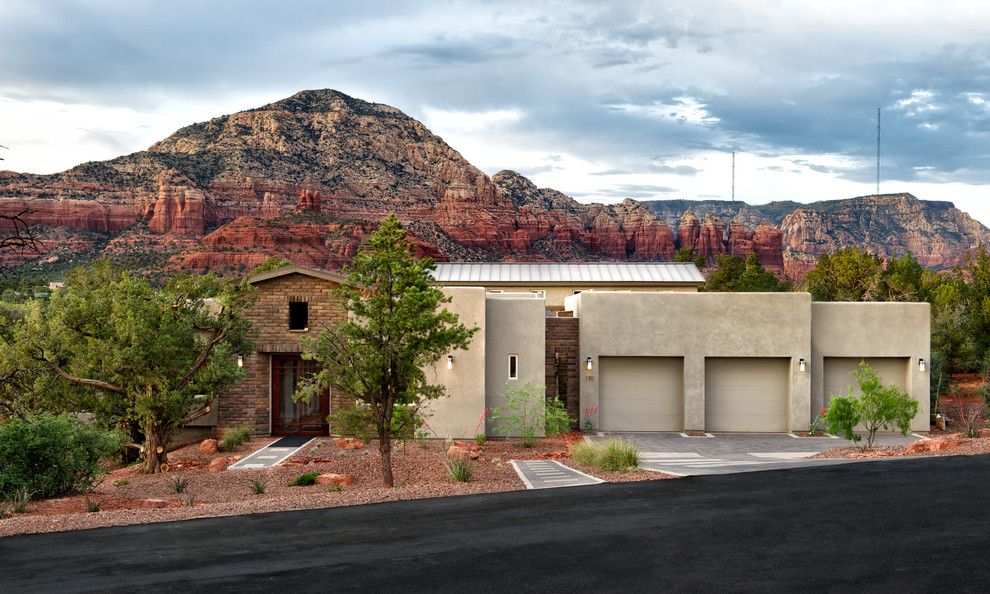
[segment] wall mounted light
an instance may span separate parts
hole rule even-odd
[[[920,372],[924,372],[925,370],[925,361],[923,358],[919,358],[918,361],[918,367]]]
[[[586,366],[588,370],[592,370],[593,368],[593,362],[592,357],[588,356],[586,360]]]
[[[451,369],[453,368],[454,356],[450,353],[447,357],[447,369]]]
[[[237,363],[238,367],[243,367],[244,360],[242,355],[238,355],[237,359]]]
[[[806,369],[806,363],[804,358],[799,358],[799,370],[803,373]]]

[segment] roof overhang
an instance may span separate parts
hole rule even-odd
[[[261,273],[248,277],[247,282],[250,284],[256,284],[290,275],[294,274],[298,274],[340,284],[345,284],[345,277],[338,273],[295,265],[293,265]]]

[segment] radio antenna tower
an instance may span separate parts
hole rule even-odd
[[[735,201],[735,160],[736,152],[732,150],[732,173],[731,177],[732,181],[731,190],[731,197],[732,201]]]
[[[879,105],[877,111],[876,140],[876,195],[879,196],[881,163],[881,110]]]

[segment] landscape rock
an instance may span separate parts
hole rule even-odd
[[[451,445],[448,450],[447,453],[448,458],[461,460],[465,461],[469,460],[471,456],[471,452],[465,448],[455,445]]]
[[[984,428],[980,430],[979,435],[980,438],[986,438],[990,437],[990,428]]]
[[[200,454],[206,455],[210,455],[218,453],[218,439],[206,439],[201,442],[199,446],[199,450]]]
[[[225,457],[221,456],[213,459],[207,466],[208,472],[221,472],[226,470],[228,466],[231,462]]]
[[[362,449],[367,446],[362,440],[355,438],[338,438],[335,442],[335,446],[340,449]]]
[[[920,440],[913,442],[904,448],[904,453],[909,455],[922,453],[930,451],[930,445],[933,440],[929,439],[920,439]]]
[[[342,474],[328,473],[316,476],[315,483],[319,485],[338,486],[349,486],[353,484],[357,481],[357,477],[352,474]]]
[[[150,498],[148,499],[144,499],[138,500],[134,503],[134,507],[144,509],[159,509],[169,507],[169,501],[164,499],[156,499]]]
[[[952,439],[942,438],[934,440],[930,445],[929,450],[935,452],[943,451],[963,445],[966,442],[962,439]]]

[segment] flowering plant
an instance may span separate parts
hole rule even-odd
[[[824,434],[825,417],[826,413],[826,407],[823,406],[820,410],[819,415],[813,420],[809,431],[809,435],[814,436],[823,436]]]
[[[582,428],[584,432],[589,433],[594,432],[594,418],[597,414],[599,410],[599,405],[583,408],[583,423]]]

